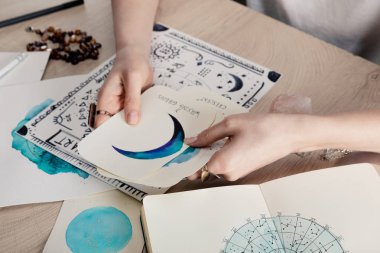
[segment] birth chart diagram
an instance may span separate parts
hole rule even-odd
[[[225,237],[223,241],[223,248],[220,253],[310,253],[348,253],[343,248],[341,242],[343,238],[335,236],[331,231],[329,227],[320,225],[314,218],[304,218],[299,215],[293,216],[287,216],[279,215],[275,217],[267,217],[263,216],[258,219],[247,219],[244,224],[237,228],[232,228],[229,236]]]
[[[185,86],[194,86],[203,87],[230,99],[240,105],[249,109],[277,82],[281,75],[278,73],[262,66],[248,61],[230,53],[172,29],[161,25],[155,25],[151,53],[151,59],[154,72],[153,84],[167,86],[177,90]]]

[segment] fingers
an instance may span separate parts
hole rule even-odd
[[[187,177],[189,180],[195,180],[201,177],[201,170],[198,171],[192,175]]]
[[[252,171],[258,168],[258,164],[253,161],[248,157],[241,156],[246,151],[247,147],[242,147],[241,139],[237,138],[236,139],[232,139],[228,142],[218,151],[211,157],[207,163],[207,167],[209,172],[215,175],[218,175],[229,181],[234,181],[246,175]],[[201,169],[194,174],[188,178],[192,181],[201,177]]]
[[[137,124],[139,122],[140,116],[140,102],[141,90],[144,85],[144,81],[139,73],[128,73],[124,84],[125,95],[124,102],[124,110],[125,118],[128,124],[133,125]]]
[[[225,179],[229,181],[234,181],[241,177],[240,171],[241,172],[240,164],[236,160],[237,157],[239,157],[239,149],[238,145],[233,140],[227,145],[223,146],[223,148],[216,152],[210,159],[207,164],[209,172],[214,174],[221,175]]]
[[[186,144],[191,146],[198,147],[207,146],[218,140],[222,139],[226,137],[232,136],[236,130],[236,129],[238,122],[238,116],[230,116],[228,117],[227,117],[222,121],[215,125],[205,130],[199,134],[195,137],[186,138],[185,141]]]
[[[225,144],[222,149],[221,149],[214,154],[207,163],[207,168],[209,172],[215,175],[219,175],[226,179],[226,180],[233,181],[239,178],[239,177],[235,175],[231,175],[230,173],[235,167],[236,169],[236,164],[234,164],[234,157],[236,157],[235,146],[236,145],[231,145],[231,141]],[[198,179],[200,178],[202,173],[200,169],[197,172],[192,175],[188,177],[188,179],[193,180]]]
[[[103,110],[108,112],[114,114],[121,110],[120,97],[123,91],[121,84],[120,77],[116,74],[111,73],[104,84],[101,88],[98,95],[97,104],[97,110]],[[109,119],[109,115],[96,115],[94,127],[96,128]]]
[[[239,116],[235,115],[227,117],[219,123],[205,130],[199,134],[195,137],[186,138],[185,143],[191,146],[198,147],[207,146],[223,138],[232,136],[236,132],[239,120]],[[224,145],[222,149],[218,151],[212,156],[207,164],[209,172],[216,175],[223,175],[228,180],[237,180],[232,175],[232,177],[228,174],[224,175],[230,166],[230,162],[233,161],[234,155],[234,151],[235,143],[233,146],[230,137]],[[201,171],[198,171],[192,175],[187,178],[193,180],[201,177]]]
[[[111,114],[115,114],[124,108],[125,112],[125,118],[128,124],[134,125],[138,123],[140,118],[140,99],[142,88],[144,89],[148,88],[152,78],[148,76],[147,80],[143,79],[143,74],[139,72],[127,72],[122,74],[116,71],[111,73],[99,92],[97,104],[97,110],[103,110],[108,112]],[[97,115],[94,126],[96,127],[100,126],[105,121],[109,119],[109,115]]]

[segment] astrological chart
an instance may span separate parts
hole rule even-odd
[[[154,84],[168,86],[175,89],[179,89],[185,86],[195,86],[202,87],[215,92],[235,102],[245,108],[249,109],[277,82],[281,75],[274,71],[243,59],[235,55],[228,53],[223,50],[179,32],[161,25],[156,25],[154,31],[157,36],[153,36],[153,40],[151,54],[152,63],[154,70]]]
[[[313,218],[305,218],[298,214],[293,216],[279,215],[275,217],[267,217],[263,216],[257,219],[248,218],[241,226],[232,228],[230,235],[224,238],[223,243],[223,249],[219,252],[224,253],[311,253],[348,253],[343,248],[341,242],[343,238],[335,236],[327,225],[321,225]]]
[[[170,87],[177,90],[187,86],[199,86],[225,97],[245,108],[249,109],[276,84],[282,74],[247,60],[173,29],[156,23],[153,30],[151,53],[151,62],[153,69],[153,85],[161,85]],[[114,179],[105,177],[97,172],[96,167],[82,158],[78,152],[78,143],[93,131],[88,121],[90,104],[96,103],[99,90],[108,76],[115,61],[115,56],[111,58],[94,70],[75,88],[62,95],[61,99],[54,102],[19,129],[17,133],[31,142],[56,156],[140,200],[148,194],[165,192],[165,189],[158,189],[124,182]]]

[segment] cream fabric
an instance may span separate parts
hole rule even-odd
[[[346,50],[380,64],[380,1],[378,0],[282,0],[247,0],[247,5],[252,8],[319,38]]]

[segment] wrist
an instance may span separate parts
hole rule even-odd
[[[132,41],[123,41],[125,42],[121,42],[117,43],[116,49],[116,53],[134,53],[142,55],[149,55],[150,53],[150,44],[142,43],[144,42]]]
[[[330,118],[325,116],[311,115],[296,115],[295,125],[294,127],[295,131],[294,142],[294,152],[306,152],[328,148],[332,148],[335,146],[334,141],[334,135],[331,133],[335,130],[334,122]]]
[[[144,58],[149,62],[149,56],[150,54],[149,49],[147,49],[139,45],[135,45],[129,44],[121,48],[119,48],[116,52],[116,57],[117,61],[123,61],[125,60],[130,61],[132,60]]]

